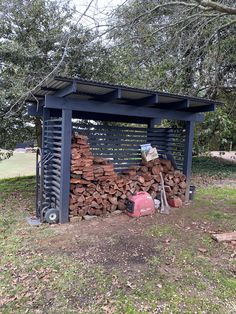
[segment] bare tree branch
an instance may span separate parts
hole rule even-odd
[[[222,30],[231,26],[236,23],[236,19],[234,19],[227,23],[222,25],[223,26],[218,27],[210,37],[207,42],[204,46],[204,47],[210,44],[210,43],[217,34]]]
[[[144,12],[135,18],[133,21],[134,22],[138,20],[142,17],[148,14],[150,14],[162,8],[174,6],[183,6],[187,7],[196,8],[203,10],[209,9],[217,11],[223,13],[232,14],[236,14],[236,8],[230,7],[223,5],[220,4],[216,2],[205,0],[194,0],[196,3],[191,2],[177,1],[160,4],[151,9],[151,10]]]
[[[20,109],[18,107],[17,111],[19,111],[21,108],[26,98],[29,94],[32,95],[32,94],[35,90],[37,88],[43,83],[47,81],[60,67],[64,60],[67,52],[68,47],[72,37],[72,34],[70,34],[67,39],[63,52],[62,56],[60,60],[50,73],[43,78],[35,87],[29,90],[25,93],[18,99],[15,102],[10,108],[4,115],[7,118],[13,114],[13,108],[21,102],[21,104]],[[92,4],[95,0],[91,0],[84,11],[81,15],[77,21],[75,25],[78,25],[83,17],[85,16]]]
[[[203,10],[207,10],[203,7],[201,7],[197,4],[192,3],[188,3],[181,1],[178,1],[174,2],[170,2],[161,4],[156,6],[150,10],[145,12],[144,12],[135,18],[132,22],[134,23],[141,18],[146,15],[152,14],[153,12],[157,11],[162,8],[174,6],[182,6],[194,8],[199,8],[199,7],[203,9]]]
[[[231,7],[221,4],[217,2],[214,2],[210,0],[194,0],[202,6],[207,8],[211,8],[216,11],[229,14],[236,15],[236,9],[235,7]]]

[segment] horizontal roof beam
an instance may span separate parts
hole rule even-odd
[[[194,113],[201,112],[210,112],[215,111],[216,107],[216,105],[214,104],[209,104],[211,105],[197,106],[188,108],[186,111]]]
[[[148,106],[157,104],[159,100],[158,94],[153,94],[153,95],[137,100],[131,101],[132,106],[133,105],[142,106]]]
[[[60,97],[70,96],[68,95],[75,93],[79,95],[83,95],[91,97],[95,97],[93,98],[100,101],[105,101],[105,102],[114,100],[121,99],[121,90],[120,88],[116,88],[115,90],[103,95],[95,94],[87,92],[82,92],[78,91],[76,86],[69,85],[65,89],[64,88],[62,93],[59,93],[62,91],[59,89],[53,88],[45,86],[42,86],[41,89],[47,91],[56,92],[52,95]]]
[[[77,93],[77,85],[76,81],[73,81],[71,84],[62,89],[61,89],[54,93],[54,96],[59,97],[65,97],[70,95],[73,94]]]
[[[72,117],[77,119],[81,119],[99,121],[119,122],[132,123],[144,124],[144,125],[148,123],[149,119],[148,118],[138,117],[120,116],[116,115],[93,113],[92,117],[91,118],[91,113],[85,112],[72,111]],[[50,116],[53,117],[61,117],[62,113],[62,110],[58,109],[50,109]]]
[[[189,100],[187,99],[182,100],[177,102],[165,103],[158,103],[155,107],[162,109],[175,110],[184,109],[189,108]]]
[[[66,98],[62,98],[49,95],[45,95],[45,107],[55,109],[65,109],[78,111],[82,112],[99,113],[103,114],[120,115],[132,117],[155,118],[168,119],[173,120],[194,121],[198,121],[200,122],[204,120],[203,115],[193,113],[165,110],[153,108],[142,107],[132,106],[133,105],[115,104],[111,102],[102,103],[104,102],[98,103],[97,101],[87,100],[83,100]],[[92,114],[91,117],[92,120]]]
[[[121,90],[122,89],[119,88],[115,89],[115,90],[103,95],[96,95],[96,97],[95,98],[100,101],[108,102],[109,101],[113,101],[119,99],[121,99]]]

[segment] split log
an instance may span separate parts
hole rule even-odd
[[[160,194],[160,172],[162,172],[164,177],[165,187],[168,197],[180,197],[183,201],[186,188],[186,177],[179,171],[174,169],[170,161],[157,158],[149,162],[142,161],[141,165],[130,166],[122,175],[117,175],[114,170],[114,165],[108,159],[93,155],[88,142],[88,138],[82,134],[75,133],[72,140],[71,151],[71,177],[69,213],[70,217],[76,216],[93,215],[102,215],[117,209],[124,210],[126,207],[126,200],[131,194],[140,191],[147,191],[154,199]]]
[[[152,167],[152,173],[153,175],[157,175],[160,174],[161,170],[161,167],[158,165],[156,165]]]
[[[234,232],[226,233],[216,234],[212,234],[212,238],[218,242],[227,242],[236,241],[236,231]]]
[[[183,181],[179,183],[179,187],[183,189],[187,188],[186,187],[186,182]]]
[[[142,185],[145,181],[145,178],[143,176],[139,176],[138,179],[138,183],[139,181]]]

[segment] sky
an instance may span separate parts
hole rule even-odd
[[[94,0],[88,11],[81,21],[84,24],[88,26],[92,26],[93,25],[97,22],[101,23],[105,22],[106,17],[108,12],[109,12],[116,7],[123,4],[125,2],[127,2],[127,0]],[[83,13],[91,1],[92,0],[73,0],[77,10],[78,10],[79,14]]]

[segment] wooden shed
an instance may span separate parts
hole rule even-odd
[[[112,159],[116,171],[121,171],[132,165],[139,163],[141,159],[140,144],[150,143],[157,148],[159,153],[172,159],[176,166],[186,175],[187,185],[186,200],[188,200],[191,172],[193,139],[194,135],[194,124],[204,121],[204,112],[214,111],[219,103],[212,100],[189,96],[185,96],[150,90],[110,84],[78,78],[54,77],[37,88],[33,93],[29,94],[26,100],[29,115],[42,117],[43,125],[41,166],[40,170],[41,184],[37,201],[37,213],[43,221],[42,211],[46,212],[47,208],[56,208],[59,212],[59,223],[65,223],[69,221],[70,177],[71,153],[71,140],[73,131],[77,131],[88,136],[90,146],[96,156],[101,156]],[[163,119],[182,121],[183,128],[163,128],[157,127]],[[85,121],[99,121],[99,123],[90,124]]]

